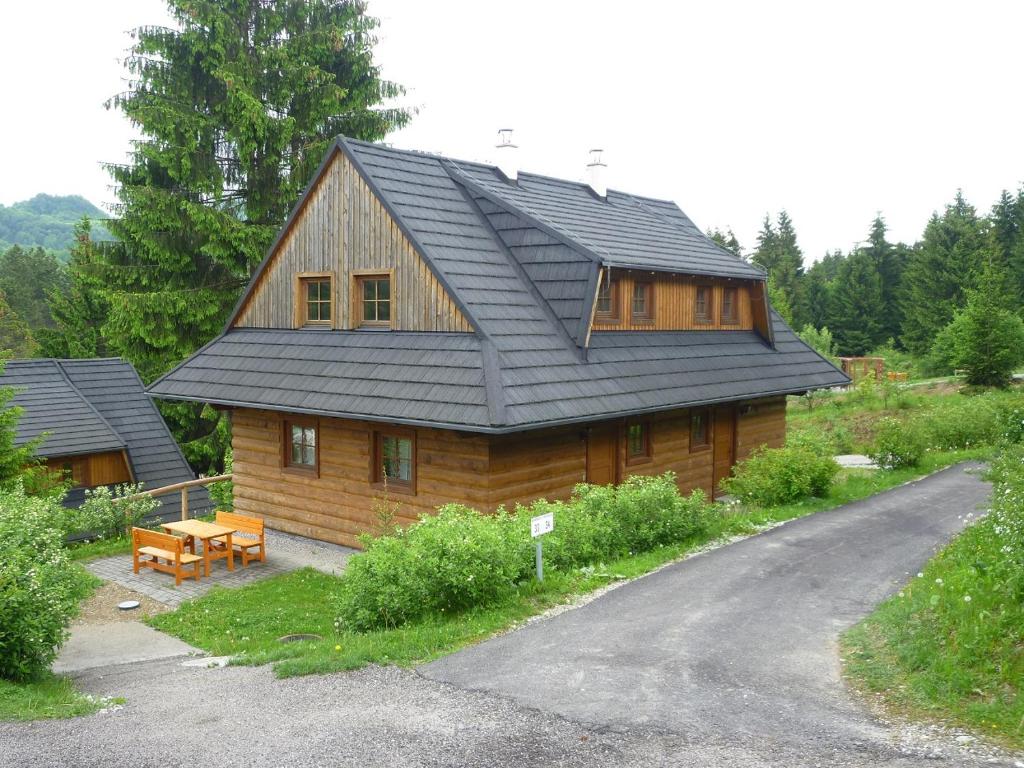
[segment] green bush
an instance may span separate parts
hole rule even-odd
[[[993,484],[991,515],[983,522],[991,527],[993,536],[998,542],[1000,555],[998,566],[1001,576],[1018,602],[1024,601],[1024,447],[1014,446],[1004,450],[992,464],[986,476]]]
[[[840,467],[831,456],[830,446],[819,439],[803,433],[795,440],[791,440],[785,447],[772,449],[763,446],[755,451],[748,459],[737,464],[733,471],[733,475],[722,482],[723,489],[745,503],[765,507],[788,504],[810,496],[825,497]]]
[[[396,626],[432,613],[455,612],[472,606],[494,602],[513,586],[522,573],[521,551],[513,522],[507,514],[486,516],[468,508],[453,504],[441,507],[436,515],[425,515],[409,528],[378,538],[363,538],[365,551],[349,559],[339,595],[338,610],[346,625],[355,630]]]
[[[898,469],[918,465],[925,452],[925,438],[917,424],[913,422],[902,422],[896,419],[887,417],[879,420],[875,426],[875,442],[867,454],[882,469]]]
[[[138,525],[158,508],[160,503],[157,499],[147,496],[128,498],[139,493],[142,489],[142,484],[123,484],[115,487],[113,491],[108,487],[102,486],[85,491],[85,500],[78,508],[66,510],[63,520],[65,535],[72,536],[86,534],[90,537],[101,538],[115,538],[125,535],[130,528]]]
[[[945,402],[921,415],[919,419],[929,447],[938,450],[959,450],[984,445],[993,445],[1000,441],[1002,428],[998,398],[989,393],[950,402]]]
[[[444,505],[436,515],[425,515],[414,525],[377,538],[364,537],[365,552],[350,558],[338,597],[338,615],[347,628],[357,630],[396,626],[433,614],[457,612],[498,602],[532,574],[534,545],[530,535],[530,517],[554,512],[556,529],[544,537],[545,566],[553,571],[573,569],[685,540],[705,530],[716,513],[699,490],[684,498],[679,493],[672,473],[657,477],[631,477],[619,487],[580,485],[569,502],[538,501],[511,514],[503,510],[489,516],[458,505]]]
[[[67,634],[67,627],[77,610],[77,605],[85,590],[79,572],[69,563],[60,523],[64,511],[58,499],[27,496],[19,485],[0,492],[0,677],[16,681],[30,680],[48,669]]]

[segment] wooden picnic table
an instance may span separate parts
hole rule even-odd
[[[203,547],[204,575],[208,577],[210,573],[210,564],[213,559],[227,558],[229,571],[234,571],[234,553],[232,543],[232,535],[236,532],[235,528],[223,525],[191,519],[178,521],[162,523],[161,527],[170,532],[182,533],[190,550],[195,555],[195,539],[201,540]],[[210,545],[211,538],[225,538],[226,547],[222,550],[215,550]]]

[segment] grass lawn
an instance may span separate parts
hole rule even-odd
[[[844,473],[827,497],[766,510],[739,510],[723,516],[706,537],[570,573],[546,571],[544,583],[528,582],[501,604],[453,616],[440,616],[396,629],[360,633],[337,630],[333,599],[340,579],[308,568],[235,589],[215,588],[206,595],[147,621],[153,626],[216,655],[232,655],[239,664],[273,663],[276,674],[281,677],[358,668],[369,663],[411,665],[430,660],[484,639],[523,620],[614,581],[639,576],[713,541],[728,537],[753,534],[766,525],[826,510],[901,484],[961,460],[978,457],[982,451],[929,454],[922,468],[892,472],[853,471]],[[277,638],[291,634],[317,634],[323,639],[281,644]]]
[[[983,522],[965,530],[899,593],[885,602],[870,616],[843,636],[845,672],[857,688],[882,695],[888,708],[903,715],[928,718],[971,728],[1009,746],[1024,749],[1024,605],[1008,596],[985,565],[999,560],[1000,538]]]
[[[28,683],[14,683],[0,679],[0,721],[27,721],[32,720],[65,718],[89,714],[113,703],[120,703],[124,700],[108,700],[96,699],[77,691],[70,679],[53,675],[47,675],[39,680]]]

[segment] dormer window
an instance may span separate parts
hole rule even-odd
[[[737,302],[738,290],[734,287],[725,287],[722,292],[721,321],[722,324],[736,324],[739,322]]]
[[[610,279],[605,275],[601,282],[598,292],[595,313],[595,319],[600,322],[617,322],[619,318],[619,281]]]
[[[356,277],[357,317],[359,327],[391,327],[391,278],[389,274],[367,274]]]
[[[653,319],[653,285],[648,282],[634,282],[631,300],[631,316],[633,321],[649,321]]]
[[[712,318],[712,287],[708,285],[697,285],[695,299],[695,324],[707,324],[711,322]]]
[[[333,319],[333,280],[330,273],[317,273],[298,275],[297,296],[297,326],[331,327]]]

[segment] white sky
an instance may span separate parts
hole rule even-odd
[[[436,0],[369,0],[369,11],[382,19],[377,57],[386,76],[408,87],[407,103],[421,110],[410,126],[388,139],[397,146],[435,151],[466,159],[491,160],[497,127],[515,127],[524,170],[581,179],[588,148],[604,147],[610,187],[675,200],[702,228],[731,226],[749,251],[765,212],[788,208],[808,259],[864,239],[876,211],[884,213],[894,239],[916,240],[931,212],[951,200],[958,186],[980,210],[988,210],[1000,190],[1024,182],[1024,101],[1020,97],[1020,30],[1024,28],[1024,2],[977,2],[651,2]],[[101,104],[124,85],[120,61],[134,26],[168,20],[163,0],[4,3],[0,9],[0,91],[6,114],[0,122],[0,203],[9,204],[41,192],[83,195],[101,206],[114,199],[101,161],[122,161],[133,133],[125,120]]]

